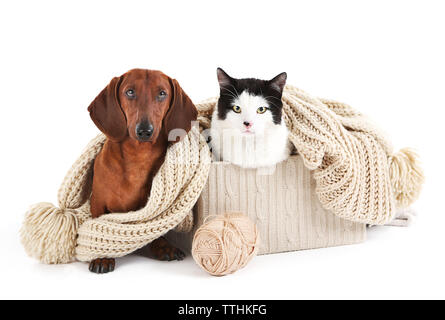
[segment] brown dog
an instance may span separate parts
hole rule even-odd
[[[179,85],[177,81],[158,71],[134,69],[119,77],[113,78],[109,84],[96,98],[88,108],[91,118],[98,128],[106,135],[107,139],[101,151],[95,159],[91,200],[91,212],[94,219],[104,214],[115,212],[126,212],[140,209],[146,204],[151,188],[153,178],[162,164],[169,144],[179,141],[179,138],[174,141],[168,141],[168,133],[174,129],[182,129],[188,132],[191,127],[191,122],[197,119],[197,111],[192,102]],[[182,260],[185,255],[182,251],[173,247],[162,237],[150,243],[150,251],[155,258],[162,260]],[[115,264],[114,259],[97,259],[90,262],[89,270],[96,273],[106,273],[114,270]]]

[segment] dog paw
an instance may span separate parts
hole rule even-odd
[[[96,259],[91,261],[89,266],[89,270],[94,273],[99,274],[103,274],[108,273],[114,271],[115,267],[115,259],[109,258],[102,258],[100,259]]]
[[[170,261],[177,260],[179,261],[184,259],[186,255],[183,251],[171,245],[166,239],[161,237],[153,241],[150,246],[151,253],[154,258],[161,261]]]

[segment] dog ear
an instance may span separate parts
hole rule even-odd
[[[91,118],[95,124],[107,137],[109,139],[116,142],[123,140],[127,133],[127,127],[126,118],[120,104],[118,96],[118,92],[122,77],[114,77],[111,81],[99,94],[90,105],[88,109]]]
[[[163,126],[169,141],[175,143],[181,140],[188,132],[191,128],[191,122],[197,120],[197,109],[191,100],[183,90],[175,79],[170,79],[170,81],[173,92],[171,103],[164,120]]]

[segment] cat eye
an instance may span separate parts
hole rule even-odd
[[[235,105],[235,106],[232,107],[233,111],[236,113],[241,113],[241,109],[240,106]]]
[[[266,112],[268,108],[266,107],[260,107],[257,109],[257,113],[260,114],[262,114]]]
[[[132,99],[133,98],[135,98],[135,91],[132,89],[130,89],[125,92],[126,96]]]

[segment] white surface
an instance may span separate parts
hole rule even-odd
[[[4,2],[0,4],[1,55],[0,70],[2,158],[0,168],[1,215],[0,234],[0,298],[355,298],[445,298],[444,259],[444,109],[445,44],[442,37],[445,26],[443,1],[299,1],[297,6],[290,1],[242,1],[156,3],[126,1],[80,2],[69,4],[59,1]],[[67,170],[89,140],[98,132],[87,114],[87,106],[111,78],[135,67],[159,69],[176,78],[195,102],[217,94],[216,66],[221,66],[234,77],[251,76],[269,78],[283,71],[288,73],[288,82],[317,95],[347,102],[373,117],[391,136],[396,147],[412,146],[418,149],[423,158],[427,181],[421,199],[414,205],[419,217],[410,228],[375,228],[369,232],[369,239],[366,244],[258,257],[239,273],[222,278],[209,277],[199,269],[190,258],[182,262],[158,262],[139,257],[120,259],[115,273],[100,276],[89,273],[85,264],[46,266],[26,257],[18,239],[18,230],[27,207],[38,201],[56,201],[57,188]]]

